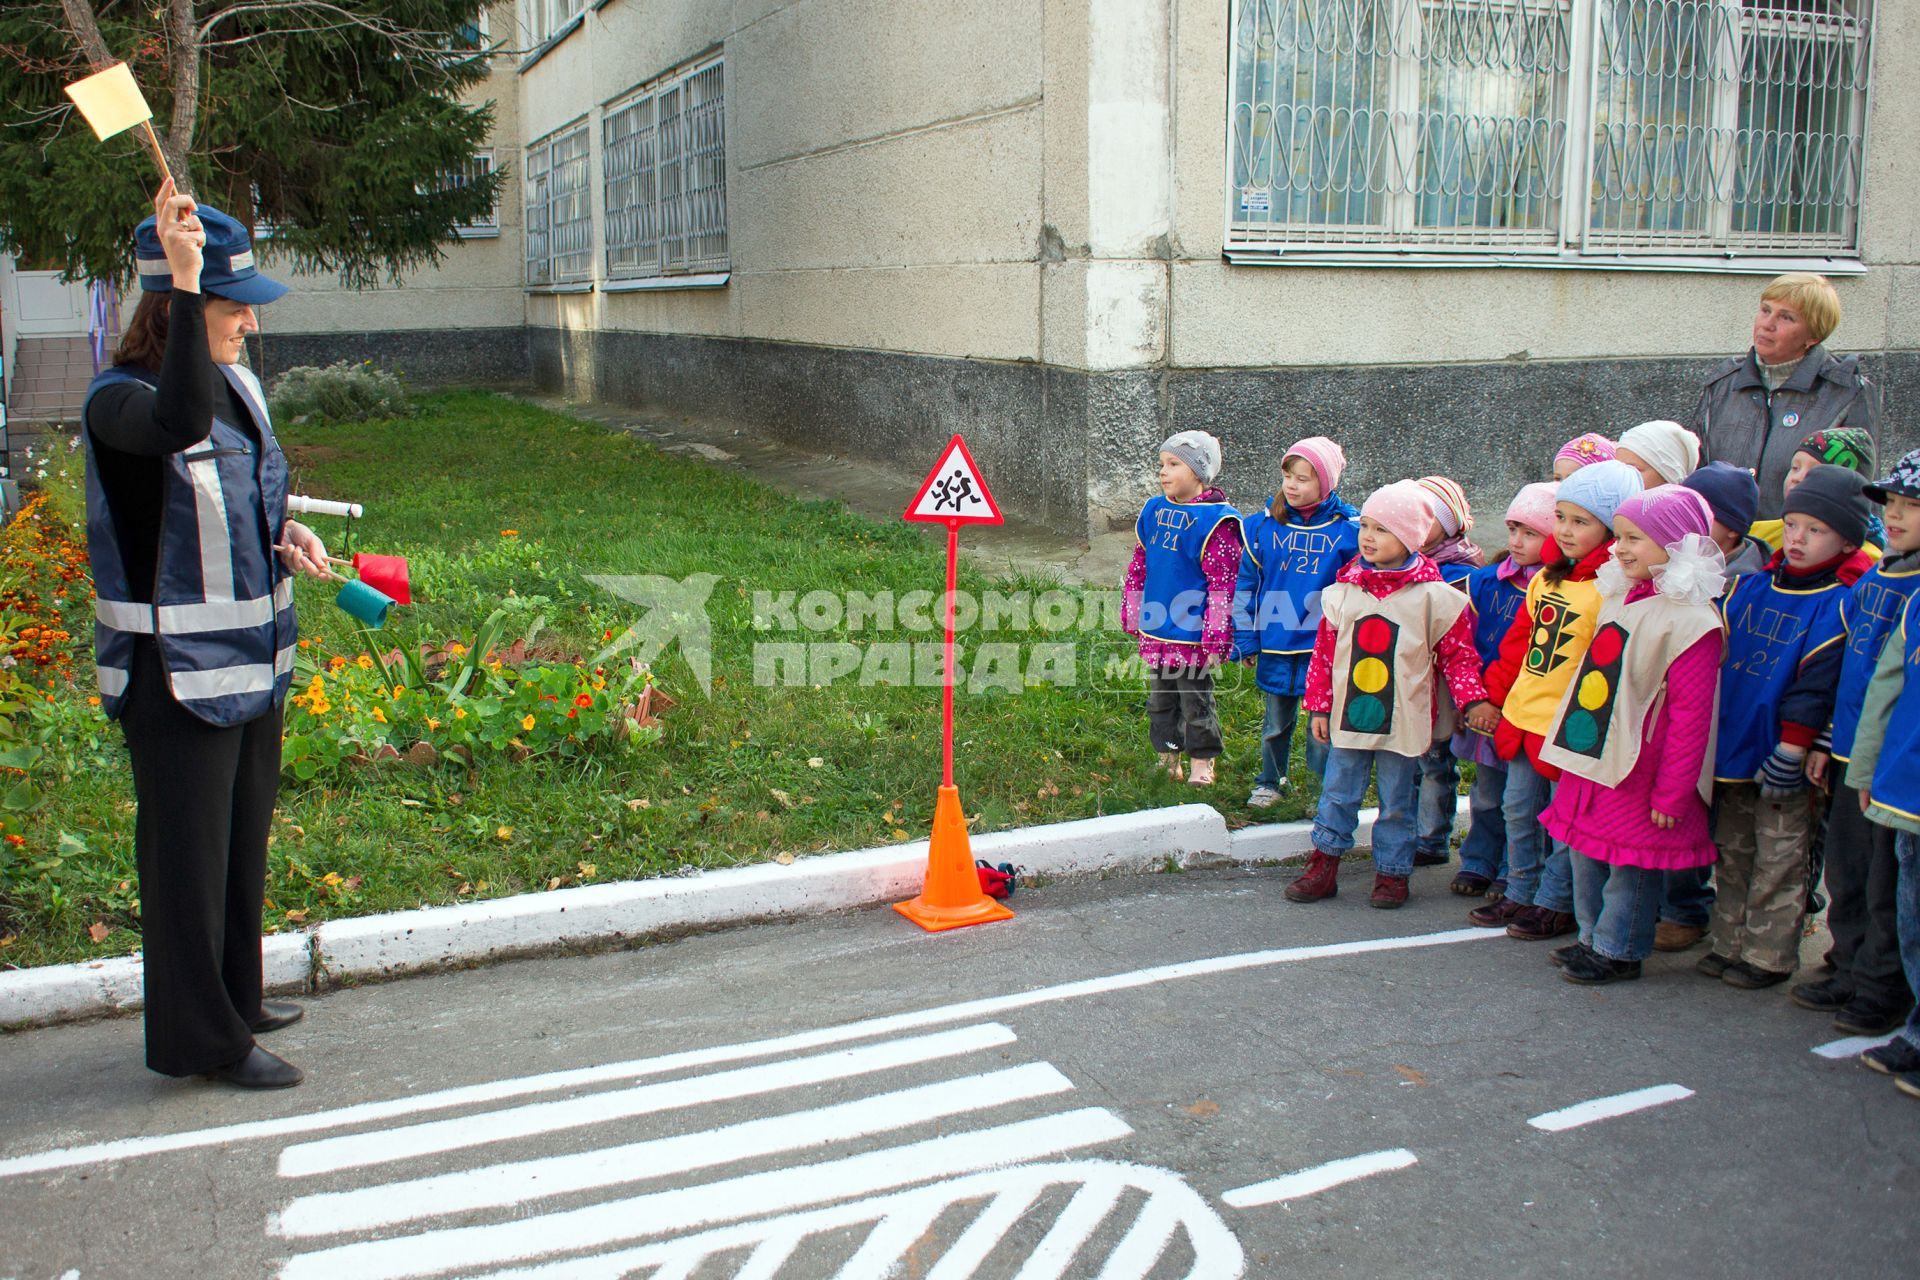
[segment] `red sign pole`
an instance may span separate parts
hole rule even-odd
[[[959,520],[948,520],[946,588],[944,612],[943,719],[943,787],[954,787],[953,757],[954,691],[956,671],[954,633],[955,599],[957,588],[957,551]]]

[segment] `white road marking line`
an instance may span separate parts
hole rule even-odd
[[[1061,1280],[1085,1243],[1097,1230],[1119,1201],[1125,1187],[1109,1182],[1100,1184],[1090,1183],[1082,1186],[1033,1250],[1013,1280]]]
[[[1178,1214],[1164,1199],[1153,1199],[1143,1206],[1133,1225],[1114,1247],[1096,1280],[1145,1280],[1160,1260],[1180,1225]]]
[[[1870,1049],[1890,1043],[1898,1033],[1879,1036],[1856,1036],[1843,1038],[1814,1047],[1811,1052],[1825,1058],[1838,1060],[1856,1056]]]
[[[1694,1096],[1694,1090],[1674,1084],[1664,1084],[1587,1101],[1530,1118],[1528,1124],[1543,1131],[1558,1132],[1617,1117]]]
[[[1336,1160],[1223,1193],[1221,1200],[1233,1208],[1248,1208],[1284,1202],[1321,1192],[1335,1186],[1369,1177],[1384,1172],[1407,1168],[1417,1164],[1417,1156],[1405,1149],[1390,1149]]]
[[[744,1261],[731,1280],[775,1280],[779,1271],[805,1237],[801,1233],[790,1232],[766,1238]]]
[[[1050,1064],[1032,1064],[974,1076],[948,1080],[794,1113],[775,1115],[709,1130],[345,1191],[310,1195],[294,1200],[268,1225],[271,1233],[297,1238],[337,1234],[624,1184],[845,1141],[1035,1098],[1071,1092],[1073,1083]]]
[[[774,1170],[499,1224],[431,1231],[395,1239],[360,1242],[297,1255],[282,1265],[282,1280],[392,1280],[523,1261],[560,1250],[578,1250],[729,1221],[784,1212],[996,1166],[1034,1160],[1129,1136],[1133,1130],[1108,1110],[1086,1109],[939,1138],[802,1167]]]
[[[836,1045],[1049,1004],[1176,981],[1325,958],[1416,949],[1503,937],[1501,931],[1469,928],[1426,934],[1249,952],[1165,965],[875,1018],[778,1037],[458,1087],[399,1098],[274,1119],[102,1142],[0,1159],[0,1178],[101,1163],[115,1163],[141,1156],[352,1127],[430,1111],[486,1104],[535,1094],[561,1091]]]
[[[767,1219],[738,1223],[608,1253],[489,1273],[475,1280],[626,1280],[649,1267],[659,1267],[647,1280],[680,1280],[698,1272],[708,1259],[790,1234],[804,1238],[897,1216],[915,1216],[930,1223],[954,1205],[986,1199],[989,1206],[940,1258],[925,1280],[971,1280],[1007,1233],[1050,1188],[1087,1183],[1114,1184],[1146,1194],[1142,1213],[1168,1211],[1185,1230],[1194,1258],[1185,1280],[1240,1280],[1246,1263],[1241,1245],[1209,1205],[1171,1170],[1084,1159],[999,1168],[907,1190]],[[1143,1258],[1136,1265],[1150,1274],[1159,1258]]]
[[[835,1274],[834,1280],[889,1280],[900,1275],[899,1262],[916,1241],[927,1234],[931,1221],[926,1214],[890,1214],[879,1221],[858,1249]]]
[[[1016,1036],[1002,1024],[982,1025],[716,1073],[409,1126],[319,1140],[287,1147],[279,1158],[281,1177],[302,1177],[456,1150],[713,1102],[775,1092],[965,1054],[1012,1043]]]

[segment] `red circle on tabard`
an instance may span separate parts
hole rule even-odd
[[[1376,654],[1383,652],[1387,647],[1391,638],[1391,632],[1387,624],[1378,617],[1362,621],[1357,632],[1357,638],[1360,648],[1366,652]]]
[[[1623,648],[1624,640],[1623,633],[1616,628],[1608,628],[1596,636],[1590,648],[1590,661],[1597,666],[1604,666],[1613,662],[1618,658]]]
[[[1538,616],[1538,622],[1545,624],[1549,624],[1553,622],[1557,616],[1557,612],[1554,606],[1550,605],[1543,605]]]

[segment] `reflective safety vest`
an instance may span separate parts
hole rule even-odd
[[[84,432],[87,451],[87,536],[95,593],[95,650],[99,686],[106,715],[117,718],[124,708],[136,635],[153,635],[175,700],[193,715],[215,726],[239,725],[266,713],[285,696],[290,685],[296,634],[292,576],[271,547],[283,534],[288,486],[287,460],[274,437],[260,384],[251,372],[237,365],[218,366],[254,418],[251,425],[230,423],[217,408],[207,440],[160,458],[163,480],[159,542],[150,604],[133,600],[91,433]],[[87,399],[106,386],[125,384],[155,386],[149,377],[120,366],[96,374]]]
[[[1136,522],[1136,532],[1145,553],[1145,580],[1139,625],[1141,635],[1164,641],[1198,646],[1202,642],[1209,584],[1203,566],[1206,547],[1219,528],[1231,520],[1237,526],[1241,515],[1231,504],[1199,502],[1177,503],[1158,495],[1147,502]]]

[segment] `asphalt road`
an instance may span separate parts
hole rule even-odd
[[[1339,900],[1301,907],[1280,896],[1292,870],[1196,872],[1023,890],[1016,921],[929,937],[886,909],[708,935],[622,954],[532,961],[338,992],[310,1002],[307,1020],[267,1041],[310,1072],[303,1088],[260,1096],[144,1071],[137,1019],[0,1036],[0,1280],[517,1276],[667,1280],[743,1277],[1475,1277],[1486,1276],[1913,1277],[1920,1252],[1920,1106],[1850,1059],[1814,1052],[1840,1038],[1824,1018],[1692,974],[1693,954],[1656,959],[1642,982],[1587,990],[1561,982],[1542,947],[1467,928],[1442,870],[1421,872],[1406,910],[1369,910],[1358,867]]]

